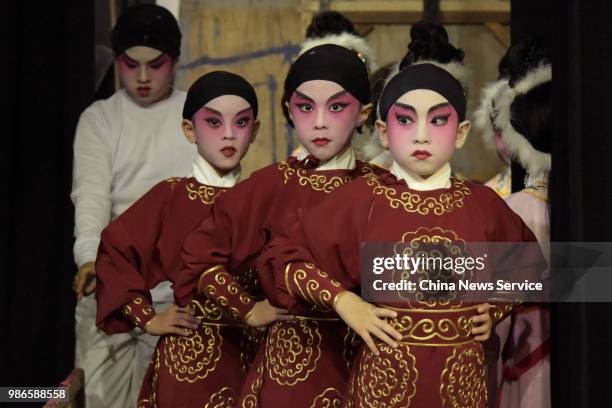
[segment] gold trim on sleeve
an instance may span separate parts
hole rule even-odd
[[[289,296],[294,297],[293,293],[291,290],[289,283],[289,276],[288,278],[290,268],[292,265],[292,263],[288,263],[285,269],[285,274],[284,274],[286,289],[289,295]]]
[[[204,293],[202,289],[201,290],[201,285],[203,278],[207,275],[220,269],[224,268],[224,265],[216,265],[206,270],[200,275],[196,289],[197,289],[198,293]]]

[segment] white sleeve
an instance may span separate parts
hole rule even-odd
[[[109,126],[99,113],[89,107],[81,116],[77,126],[74,145],[73,180],[71,198],[75,208],[75,242],[73,250],[75,262],[79,268],[84,264],[95,260],[102,230],[109,224],[111,217],[111,192],[112,178],[111,155],[108,145],[104,139],[109,137]]]

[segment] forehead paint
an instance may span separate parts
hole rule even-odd
[[[128,49],[123,53],[134,61],[144,64],[154,60],[162,55],[164,53],[161,51],[150,47],[142,46],[136,46]]]
[[[252,109],[249,103],[243,98],[239,96],[235,95],[222,95],[211,100],[203,106],[220,114],[224,116],[232,117],[237,114],[241,112],[250,110],[252,116]]]

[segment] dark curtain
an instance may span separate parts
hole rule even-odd
[[[556,30],[557,46],[553,70],[554,84],[554,110],[557,140],[553,143],[552,204],[552,241],[612,241],[612,218],[607,211],[612,203],[612,147],[612,123],[609,118],[612,111],[612,27],[610,23],[612,4],[607,0],[573,1],[556,2],[559,24]],[[552,337],[553,407],[597,407],[610,406],[610,386],[612,382],[612,304],[587,303],[583,304],[553,304],[552,325]]]
[[[2,131],[0,233],[0,337],[3,346],[0,355],[0,385],[53,386],[63,380],[73,367],[75,297],[70,289],[76,268],[72,259],[73,211],[69,196],[71,186],[72,146],[75,128],[80,113],[93,99],[94,47],[93,2],[81,0],[60,1],[28,1],[6,2],[0,15],[3,72],[0,99],[2,103]]]
[[[512,34],[513,42],[527,36],[547,39],[553,50],[553,66],[555,138],[553,144],[553,170],[551,176],[551,241],[556,242],[575,242],[612,241],[612,218],[607,211],[612,203],[612,120],[612,27],[610,23],[612,4],[606,0],[572,0],[535,2],[514,0],[512,4]],[[552,406],[573,408],[610,406],[610,386],[612,382],[612,305],[597,303],[554,303],[551,308],[551,352]]]

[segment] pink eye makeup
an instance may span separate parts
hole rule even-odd
[[[219,128],[222,124],[222,119],[218,113],[205,107],[202,110],[202,120],[207,123],[210,127],[215,128]]]
[[[171,60],[170,56],[166,54],[163,54],[151,61],[147,63],[148,67],[154,70],[158,70],[162,68],[164,68],[170,65],[172,60]]]
[[[454,110],[449,104],[443,104],[443,106],[435,107],[431,108],[428,113],[429,121],[432,125],[437,126],[443,126],[449,123],[450,118],[453,114]]]
[[[122,54],[118,59],[119,63],[125,67],[130,68],[128,69],[133,69],[138,68],[139,64],[138,62],[131,59],[124,54]]]

